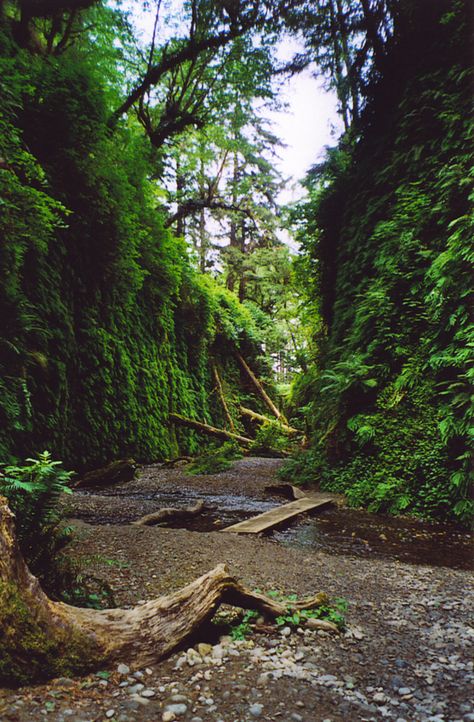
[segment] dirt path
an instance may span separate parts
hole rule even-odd
[[[137,527],[126,524],[90,524],[79,520],[74,553],[81,558],[90,558],[89,568],[109,581],[120,606],[130,605],[177,588],[222,561],[249,586],[305,594],[321,590],[349,601],[347,633],[334,637],[318,631],[265,628],[241,643],[209,636],[208,631],[192,642],[194,648],[177,654],[154,668],[136,671],[126,659],[121,667],[79,680],[63,680],[17,692],[0,691],[0,719],[24,722],[48,719],[54,722],[84,722],[110,719],[117,722],[183,720],[187,722],[250,722],[255,719],[291,722],[347,722],[367,720],[394,720],[410,722],[474,722],[474,709],[470,706],[473,676],[472,653],[472,593],[470,572],[442,567],[409,565],[395,561],[328,554],[316,548],[287,547],[269,538],[255,538],[181,529]],[[147,467],[140,479],[111,491],[111,495],[74,496],[74,512],[91,520],[134,518],[157,508],[149,496],[158,487],[178,499],[176,492],[181,485],[200,494],[244,495],[257,500],[267,499],[263,487],[272,481],[279,461],[245,458],[228,472],[211,477],[189,477],[182,469],[161,470],[156,466]],[[214,646],[197,646],[200,641]]]

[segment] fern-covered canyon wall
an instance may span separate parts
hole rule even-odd
[[[192,431],[174,430],[167,420],[170,411],[221,424],[223,413],[212,389],[211,358],[218,363],[230,386],[239,379],[231,348],[240,346],[251,360],[259,350],[251,314],[228,291],[194,271],[183,242],[166,230],[157,210],[156,188],[151,179],[156,161],[142,133],[131,122],[111,133],[107,123],[115,91],[101,64],[100,48],[91,59],[90,46],[78,44],[65,54],[44,57],[17,46],[6,25],[1,29],[0,186],[0,275],[0,457],[3,462],[47,449],[76,469],[129,455],[142,462],[168,457],[181,450],[195,453],[202,442]]]
[[[331,152],[323,168],[314,169],[306,181],[311,198],[300,211],[300,238],[309,275],[308,295],[322,298],[313,313],[313,327],[319,349],[317,362],[296,385],[295,400],[307,407],[314,440],[311,453],[293,463],[290,474],[321,479],[325,488],[347,492],[350,502],[376,510],[444,517],[452,515],[467,519],[471,513],[469,436],[472,419],[472,307],[470,303],[473,225],[472,218],[472,125],[470,113],[471,84],[467,4],[460,2],[400,3],[399,31],[387,51],[382,72],[373,83],[359,124],[344,136],[338,148]]]

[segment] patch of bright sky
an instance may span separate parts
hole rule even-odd
[[[335,93],[324,88],[324,78],[314,76],[314,69],[308,68],[282,83],[279,97],[286,107],[280,111],[264,111],[273,124],[272,131],[282,140],[284,147],[278,149],[279,158],[276,162],[283,176],[289,180],[279,200],[284,204],[301,197],[303,190],[298,181],[304,178],[305,174],[310,167],[323,159],[325,148],[335,144],[342,130],[341,122],[337,114],[337,101]],[[153,3],[148,11],[144,11],[141,5],[134,0],[122,0],[120,4],[123,9],[130,10],[133,24],[144,42],[148,42],[152,36],[154,20],[154,12]],[[287,61],[302,48],[297,41],[288,38],[282,40],[278,48],[278,60]],[[169,0],[162,3],[169,13],[170,8],[179,9],[174,0]],[[169,20],[167,24],[170,31]]]
[[[282,141],[285,147],[278,150],[279,159],[278,166],[284,177],[289,179],[287,184],[279,200],[283,203],[288,203],[301,197],[304,191],[299,183],[311,166],[323,160],[326,147],[335,145],[342,130],[342,124],[337,112],[337,98],[334,92],[325,88],[324,78],[315,74],[315,68],[309,67],[285,81],[280,89],[279,97],[286,107],[283,111],[267,111],[273,125],[273,131]],[[283,61],[290,60],[294,54],[302,50],[296,41],[284,39],[278,49],[278,60]]]

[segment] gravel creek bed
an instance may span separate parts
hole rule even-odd
[[[129,606],[181,587],[222,561],[250,588],[277,589],[302,596],[322,590],[349,602],[346,633],[335,635],[305,627],[294,630],[264,624],[243,641],[233,641],[215,629],[207,629],[164,662],[145,669],[137,669],[126,658],[117,666],[76,680],[61,678],[46,684],[15,690],[0,690],[0,721],[93,722],[106,719],[116,722],[251,722],[258,720],[289,722],[352,722],[375,720],[394,720],[410,722],[474,722],[472,598],[472,575],[467,562],[472,553],[468,535],[444,530],[444,547],[439,527],[417,527],[409,543],[416,548],[417,538],[426,546],[427,537],[439,542],[441,558],[446,561],[451,543],[456,547],[452,566],[400,561],[395,551],[385,559],[372,542],[365,544],[365,555],[350,552],[350,547],[332,551],[325,545],[298,544],[292,534],[278,533],[254,538],[215,531],[132,526],[128,522],[166,504],[157,504],[157,490],[168,506],[185,506],[191,498],[228,499],[226,515],[251,516],[284,500],[270,499],[263,486],[274,481],[279,460],[253,458],[237,461],[231,470],[214,476],[192,477],[181,468],[163,469],[157,464],[145,468],[137,480],[95,493],[76,493],[66,501],[77,531],[71,552],[85,563],[85,570],[108,581],[119,606]],[[224,515],[218,507],[211,521],[219,529]],[[385,533],[379,533],[381,547]]]

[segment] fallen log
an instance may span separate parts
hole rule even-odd
[[[276,406],[263,387],[261,383],[257,378],[241,354],[236,350],[234,350],[234,355],[249,378],[260,396],[269,409],[278,420],[286,424],[288,423],[285,417]]]
[[[232,432],[235,432],[235,426],[227,404],[224,393],[222,384],[218,370],[217,366],[214,362],[212,366],[214,378],[216,383],[216,388],[227,420],[230,428]]]
[[[195,505],[182,508],[166,507],[142,517],[131,523],[138,526],[148,526],[160,524],[168,524],[177,521],[185,521],[211,509],[210,505],[206,505],[204,501],[200,500]]]
[[[272,618],[288,613],[288,606],[249,590],[237,582],[222,564],[178,591],[130,609],[95,610],[75,607],[49,599],[34,576],[29,571],[21,554],[15,535],[13,516],[4,498],[0,496],[0,684],[19,684],[41,679],[87,672],[120,661],[126,660],[141,666],[162,660],[172,652],[204,622],[210,619],[219,605],[224,603],[246,608],[256,609]],[[316,608],[328,602],[327,594],[321,593],[308,599],[290,603],[290,609],[295,610]]]
[[[303,490],[296,486],[292,485],[288,483],[284,483],[280,484],[273,484],[264,486],[264,491],[273,494],[277,494],[282,495],[286,498],[293,500],[301,499],[307,496],[307,495]]]
[[[190,428],[208,435],[211,435],[224,440],[230,440],[235,441],[246,446],[252,444],[254,440],[223,429],[219,429],[203,423],[188,418],[176,413],[170,413],[169,417],[171,421],[180,425]]]
[[[176,464],[181,463],[190,463],[193,459],[193,457],[189,456],[179,456],[175,458],[163,461],[161,464],[162,469],[163,468],[173,468]]]
[[[240,413],[244,416],[246,416],[251,419],[263,423],[275,423],[273,420],[262,414],[257,413],[252,410],[242,406],[240,406],[239,409]],[[284,431],[290,435],[302,434],[302,432],[295,428],[290,426],[280,420],[279,423],[283,431]]]
[[[106,486],[118,483],[130,481],[135,478],[137,466],[136,462],[132,459],[116,460],[104,467],[88,472],[75,483],[75,488],[102,486]]]

